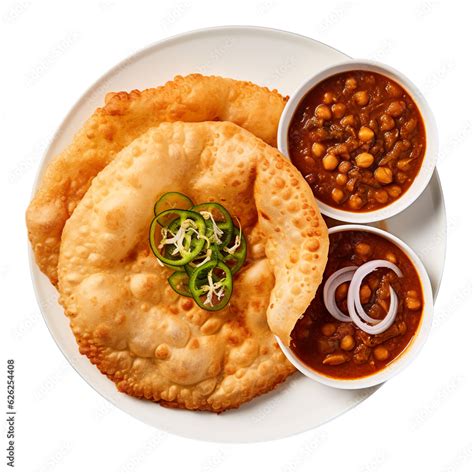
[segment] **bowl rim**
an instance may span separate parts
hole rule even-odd
[[[417,330],[410,342],[398,356],[384,368],[370,375],[353,379],[340,379],[331,377],[316,371],[299,359],[289,347],[285,346],[278,336],[275,337],[282,351],[295,368],[311,379],[331,387],[345,389],[360,389],[372,387],[385,382],[403,370],[416,358],[427,339],[432,325],[434,310],[432,287],[426,269],[417,255],[407,244],[393,234],[379,228],[358,224],[345,224],[329,228],[329,234],[347,231],[359,231],[370,232],[386,238],[397,246],[409,257],[416,269],[420,279],[424,303],[421,319]]]
[[[354,70],[372,71],[384,75],[400,84],[408,93],[417,106],[424,123],[426,139],[426,145],[425,152],[420,169],[413,182],[404,194],[387,206],[372,211],[362,212],[353,212],[336,208],[316,199],[322,214],[340,221],[352,223],[370,223],[389,218],[398,214],[410,206],[422,193],[428,185],[436,167],[439,151],[437,125],[430,106],[416,85],[402,73],[392,67],[377,61],[362,59],[349,59],[337,63],[320,71],[304,81],[294,92],[290,97],[282,113],[277,134],[277,144],[279,151],[291,161],[288,150],[288,129],[292,118],[298,106],[309,91],[322,81],[333,75]]]

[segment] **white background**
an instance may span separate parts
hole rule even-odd
[[[20,0],[0,2],[0,47],[2,52],[0,118],[1,257],[0,264],[1,312],[1,384],[0,411],[4,412],[6,359],[16,360],[17,433],[16,444],[16,471],[21,472],[48,471],[65,472],[102,471],[175,472],[384,472],[468,472],[472,470],[472,362],[473,358],[472,289],[472,204],[473,92],[473,16],[467,2],[398,1],[337,2],[266,0],[229,2],[193,1],[35,1]],[[251,24],[290,30],[316,38],[352,56],[377,59],[400,69],[417,84],[433,108],[440,132],[440,157],[438,166],[445,195],[448,217],[448,250],[444,278],[436,306],[435,325],[428,342],[416,362],[355,409],[315,430],[275,442],[241,445],[206,443],[169,435],[145,425],[114,408],[90,388],[68,364],[50,336],[37,307],[29,275],[24,212],[29,201],[32,183],[44,149],[67,111],[88,86],[121,59],[152,42],[190,29],[229,24]],[[6,437],[2,431],[0,470],[9,472],[5,462]]]

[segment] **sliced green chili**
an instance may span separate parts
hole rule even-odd
[[[193,298],[201,308],[210,311],[217,311],[225,307],[229,301],[233,290],[232,274],[230,269],[221,261],[213,260],[195,269],[189,278],[189,289]]]
[[[155,216],[151,223],[149,236],[151,249],[161,263],[175,271],[167,280],[175,292],[183,296],[192,297],[201,308],[210,311],[218,311],[225,307],[230,299],[233,287],[233,275],[239,271],[246,261],[247,244],[241,229],[236,228],[228,211],[220,204],[213,202],[204,203],[194,206],[191,200],[183,194],[176,192],[170,192],[163,195],[156,203],[154,208]]]
[[[195,269],[209,261],[223,260],[224,256],[221,253],[217,244],[210,244],[209,246],[205,246],[201,254],[196,257],[193,261],[189,263],[184,266],[184,270],[190,275]]]
[[[169,192],[162,195],[159,200],[155,203],[154,210],[155,216],[159,215],[163,211],[171,209],[177,209],[188,210],[192,208],[194,204],[190,198],[183,194],[178,192]]]
[[[198,204],[192,208],[193,211],[198,212],[204,217],[207,228],[207,237],[214,243],[218,244],[220,248],[225,247],[230,241],[232,237],[232,232],[234,225],[231,217],[227,210],[220,204],[213,202]],[[214,227],[214,222],[219,230],[218,232]],[[209,217],[209,213],[213,218]]]
[[[202,237],[206,231],[206,226],[203,217],[198,213],[192,211],[178,210],[173,209],[165,211],[156,216],[153,220],[150,227],[150,245],[153,252],[158,259],[163,263],[167,265],[178,266],[182,266],[192,261],[202,250],[206,242]],[[173,226],[176,232],[172,232],[166,225],[173,216],[172,224],[174,224],[175,219],[179,219],[179,226]],[[156,233],[159,228],[161,234],[158,236],[160,243],[156,244],[157,237]],[[167,242],[165,241],[177,238],[175,242]]]
[[[191,293],[189,290],[189,277],[186,272],[175,271],[168,279],[168,281],[172,289],[177,293],[183,296],[192,297]]]
[[[165,264],[164,262],[164,265],[172,270],[179,272],[185,272],[185,269],[183,265],[177,265]]]
[[[247,253],[247,245],[246,240],[242,231],[234,227],[231,241],[226,248],[221,251],[222,259],[224,262],[230,269],[233,275],[239,271],[243,265],[244,265]],[[228,252],[232,249],[232,253]]]

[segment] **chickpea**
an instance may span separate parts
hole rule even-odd
[[[389,197],[395,198],[399,197],[401,195],[402,191],[401,187],[396,185],[392,185],[387,188],[388,194],[391,196]]]
[[[342,300],[347,297],[347,295],[349,286],[350,285],[346,282],[338,286],[335,292],[335,296],[337,300]]]
[[[326,356],[327,357],[323,360],[323,364],[328,365],[339,365],[346,362],[348,359],[342,354],[330,354]]]
[[[421,301],[417,298],[411,297],[406,297],[405,300],[405,305],[407,308],[407,309],[415,311],[416,310],[420,309],[421,305]]]
[[[402,159],[397,162],[397,168],[402,171],[406,171],[410,169],[411,167],[411,163],[413,160],[409,158],[405,159]]]
[[[362,242],[358,242],[355,246],[355,253],[360,256],[369,256],[372,252],[371,246],[369,244]]]
[[[370,85],[375,85],[375,76],[372,74],[366,75],[365,82]]]
[[[412,118],[411,118],[401,126],[400,130],[400,134],[403,138],[407,138],[408,137],[415,131],[417,124],[417,123],[416,119]]]
[[[395,254],[391,252],[388,252],[385,257],[385,259],[394,264],[397,264],[397,258]]]
[[[323,103],[327,105],[332,104],[330,103],[335,102],[336,99],[333,93],[331,92],[325,92],[323,96]]]
[[[309,329],[305,328],[299,328],[297,331],[296,337],[303,340],[308,338],[309,334]]]
[[[401,172],[397,172],[399,173],[396,173],[396,182],[400,184],[404,184],[408,178],[408,177],[405,173]]]
[[[402,93],[402,91],[399,86],[391,82],[390,82],[386,85],[385,89],[388,94],[392,97],[399,98],[397,97],[401,97]]]
[[[321,327],[321,331],[323,335],[327,337],[331,336],[335,333],[336,329],[336,327],[334,323],[326,323]]]
[[[387,114],[393,117],[399,117],[405,111],[406,107],[406,105],[404,101],[392,101],[388,106],[386,110]]]
[[[348,176],[352,178],[357,178],[357,179],[361,177],[362,175],[360,170],[356,167],[354,167],[348,172]]]
[[[334,201],[339,204],[340,203],[341,203],[344,198],[344,193],[341,189],[337,188],[333,188],[333,189],[331,192],[331,196]]]
[[[372,292],[370,288],[367,284],[364,284],[360,289],[360,299],[362,304],[365,304],[369,302]]]
[[[374,176],[377,181],[382,184],[388,184],[392,182],[393,176],[391,169],[387,167],[381,167],[377,168],[374,173]]]
[[[345,174],[345,173],[349,172],[352,167],[352,164],[348,161],[342,161],[339,165],[338,169],[340,172]]]
[[[353,99],[357,105],[362,106],[363,106],[367,105],[369,101],[369,96],[366,90],[362,91],[358,91],[353,95]]]
[[[416,290],[411,290],[407,291],[407,296],[415,298],[419,297],[418,296],[418,294]]]
[[[395,122],[393,118],[389,115],[385,114],[381,115],[381,116],[379,120],[380,124],[380,130],[383,132],[391,130],[395,127]]]
[[[351,90],[355,89],[357,86],[357,82],[355,78],[351,77],[347,79],[346,78],[345,84],[345,88]]]
[[[380,283],[380,279],[377,277],[372,275],[368,277],[368,283],[371,289],[372,290],[376,290],[378,287]]]
[[[317,158],[322,158],[324,155],[326,151],[326,147],[323,144],[316,142],[312,144],[312,151],[313,155]]]
[[[377,346],[374,350],[374,356],[377,360],[382,361],[386,360],[389,356],[389,352],[387,348],[383,346]]]
[[[374,193],[374,197],[377,202],[381,204],[385,204],[388,200],[388,193],[384,190],[376,190]]]
[[[357,183],[357,178],[353,177],[355,178],[350,178],[346,184],[346,190],[352,193],[354,190]]]
[[[406,333],[407,327],[405,322],[403,321],[399,323],[398,322],[398,327],[399,333],[400,335],[404,335]]]
[[[372,129],[368,127],[364,126],[359,129],[358,136],[359,140],[363,141],[364,142],[368,142],[372,140],[374,136],[374,133]]]
[[[352,350],[354,348],[355,344],[354,338],[350,335],[347,335],[343,337],[340,343],[340,346],[342,350],[348,351]]]
[[[355,124],[355,119],[353,115],[346,115],[340,120],[340,124],[344,127],[349,127],[347,126],[353,127]]]
[[[355,194],[354,194],[350,196],[349,201],[349,207],[352,209],[358,210],[359,209],[363,206],[363,201],[361,197]]]
[[[345,143],[340,143],[330,148],[329,154],[330,153],[336,155],[344,155],[348,154],[349,150],[348,145]]]
[[[399,134],[398,129],[395,128],[390,131],[385,132],[384,135],[384,139],[385,151],[387,151],[392,150],[390,155],[394,155],[398,158],[399,151],[398,153],[399,147],[394,146],[398,143],[397,140]]]
[[[332,116],[330,108],[327,105],[321,104],[316,107],[315,112],[315,116],[320,119],[324,121],[325,120],[330,120]]]
[[[322,160],[323,168],[329,171],[335,170],[339,163],[338,159],[335,155],[331,154],[326,154]]]
[[[375,303],[373,304],[372,304],[368,311],[369,316],[373,317],[371,318],[380,319],[382,316],[382,310],[379,304]]]
[[[336,177],[336,183],[341,186],[344,186],[347,182],[348,179],[346,174],[340,173],[338,173]]]
[[[337,103],[333,105],[332,106],[331,108],[334,118],[339,119],[343,117],[345,113],[346,110],[346,106],[342,103]]]
[[[374,156],[371,154],[367,152],[363,152],[359,154],[358,154],[355,159],[357,166],[361,167],[362,168],[368,168],[373,164],[374,160]]]

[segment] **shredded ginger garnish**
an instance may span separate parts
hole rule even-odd
[[[215,283],[213,282],[212,275],[212,268],[208,273],[208,285],[201,286],[201,289],[207,292],[206,298],[204,302],[205,305],[213,306],[212,298],[214,294],[218,299],[220,301],[224,295],[224,288],[223,286],[225,279],[222,279]]]
[[[224,232],[218,227],[215,221],[213,216],[211,212],[205,211],[200,211],[200,213],[206,221],[210,219],[212,223],[213,238],[215,243],[220,244],[223,242],[220,239]]]
[[[203,261],[198,264],[195,265],[195,268],[197,268],[205,264],[206,263],[211,260],[212,254],[212,249],[208,248],[206,251],[206,256]],[[192,266],[194,266],[193,264]]]
[[[239,226],[239,233],[236,237],[235,242],[233,246],[229,248],[228,247],[224,247],[224,250],[230,254],[233,255],[237,250],[240,246],[241,244],[242,228],[239,220],[237,219]]]
[[[180,253],[186,252],[186,249],[184,247],[183,242],[187,234],[185,233],[188,231],[197,234],[198,238],[206,240],[209,247],[209,239],[204,235],[199,232],[196,228],[196,224],[190,219],[185,219],[181,224],[179,228],[175,235],[169,228],[161,228],[162,239],[160,243],[158,248],[161,249],[168,244],[175,245],[175,249],[170,253],[173,255]],[[167,238],[168,232],[174,237]]]

